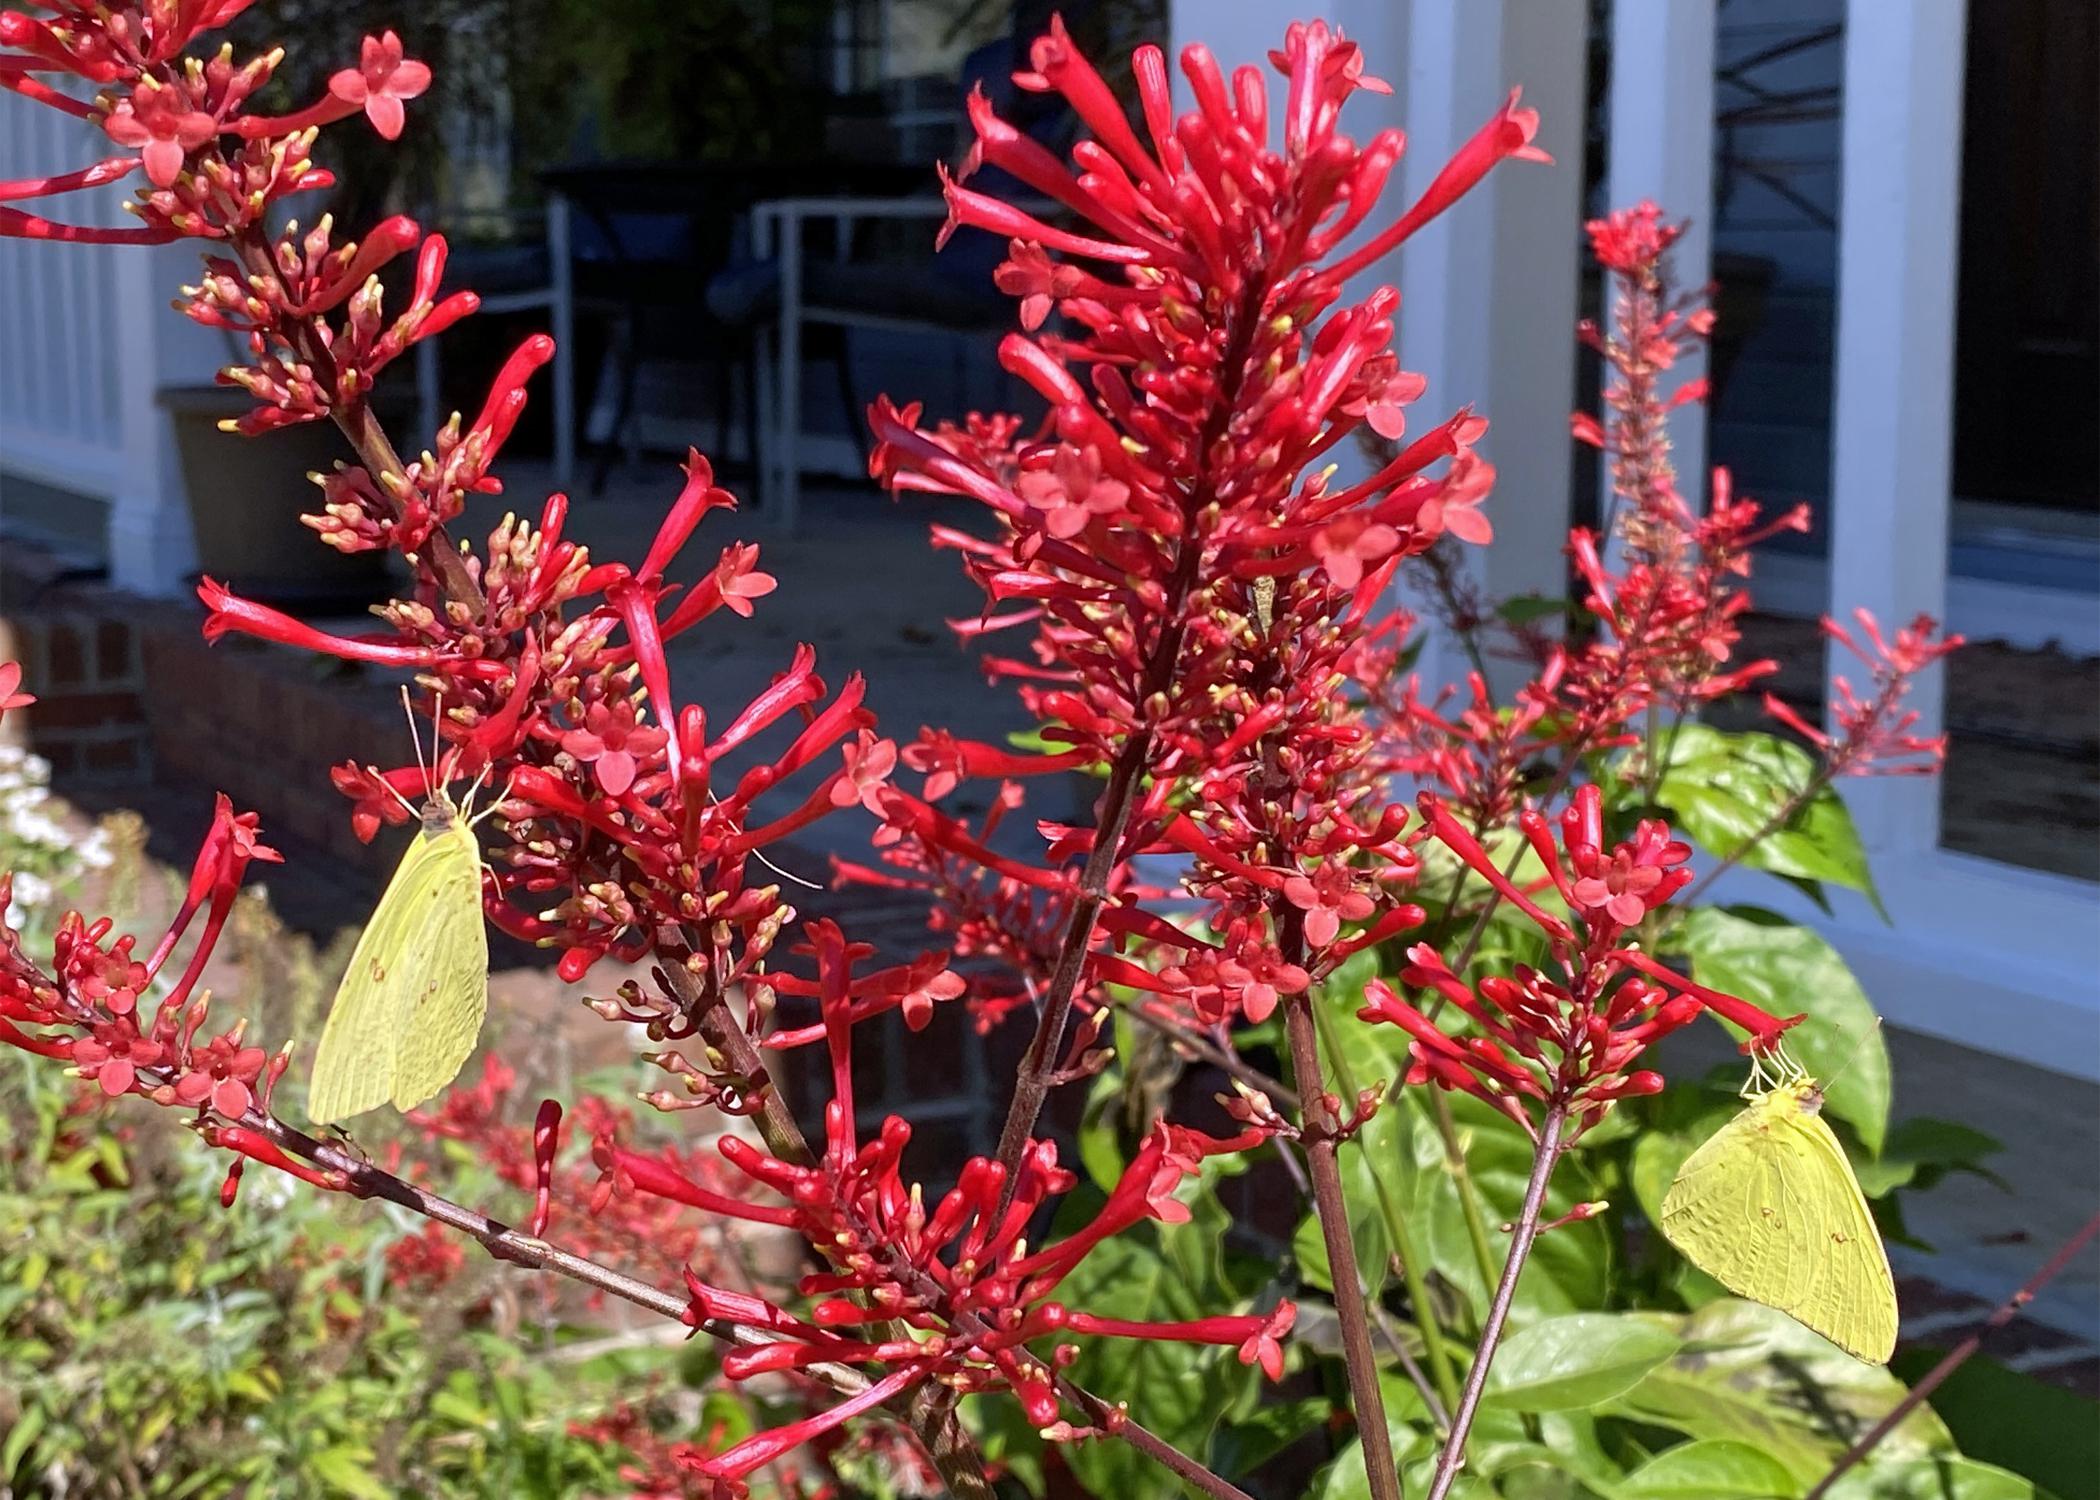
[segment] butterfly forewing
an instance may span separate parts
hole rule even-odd
[[[427,839],[427,863],[416,884],[404,891],[404,899],[426,915],[412,934],[403,972],[405,1015],[397,1037],[391,1098],[395,1108],[405,1112],[428,1100],[452,1082],[473,1051],[486,1015],[488,956],[482,909],[479,848],[471,831],[456,818],[445,831]]]
[[[479,848],[470,829],[448,806],[429,811],[423,829],[406,852],[359,942],[334,1003],[317,1051],[308,1111],[318,1123],[334,1123],[389,1101],[404,1111],[425,1101],[452,1081],[472,1051],[486,1013],[487,946],[481,911]]]
[[[1696,1265],[1737,1294],[1779,1309],[1858,1357],[1884,1364],[1894,1349],[1898,1318],[1893,1282],[1878,1232],[1839,1141],[1816,1111],[1812,1084],[1782,1086],[1759,1098],[1688,1157],[1663,1200],[1661,1226],[1666,1237]]]

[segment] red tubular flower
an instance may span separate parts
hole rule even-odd
[[[244,634],[279,644],[346,659],[388,666],[421,668],[433,665],[434,653],[425,647],[390,645],[379,641],[329,635],[267,606],[234,596],[224,585],[207,577],[202,579],[196,592],[209,613],[202,631],[208,641],[216,641],[231,633]]]
[[[1935,640],[1939,623],[1922,613],[1890,642],[1870,611],[1858,609],[1854,617],[1866,646],[1828,615],[1822,619],[1823,632],[1869,667],[1873,692],[1862,698],[1844,676],[1836,677],[1830,711],[1834,734],[1808,724],[1790,707],[1769,694],[1764,701],[1767,712],[1820,750],[1826,776],[1935,775],[1944,763],[1948,737],[1914,734],[1919,715],[1902,707],[1916,676],[1966,643],[1957,635]]]
[[[1698,985],[1648,957],[1626,939],[1691,881],[1690,847],[1671,838],[1664,824],[1643,820],[1631,839],[1608,847],[1603,843],[1601,794],[1594,784],[1580,787],[1558,820],[1559,847],[1545,818],[1526,808],[1518,827],[1547,872],[1544,882],[1568,907],[1572,921],[1548,913],[1520,888],[1431,792],[1421,794],[1423,821],[1432,835],[1534,922],[1547,937],[1552,975],[1525,965],[1468,984],[1427,944],[1411,947],[1401,980],[1438,998],[1426,1012],[1380,981],[1368,986],[1361,1020],[1400,1026],[1412,1037],[1410,1081],[1470,1092],[1535,1130],[1534,1109],[1559,1108],[1571,1113],[1571,1138],[1599,1121],[1617,1099],[1660,1088],[1660,1077],[1635,1066],[1652,1042],[1707,1010],[1750,1033],[1749,1049],[1768,1052],[1801,1016],[1780,1020],[1745,1001]],[[1455,1033],[1438,1026],[1437,1013],[1449,1003],[1471,1023],[1469,1032]]]

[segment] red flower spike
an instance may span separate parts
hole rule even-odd
[[[1467,984],[1426,944],[1410,948],[1402,981],[1439,997],[1427,1013],[1379,981],[1368,986],[1361,1020],[1399,1026],[1412,1037],[1410,1080],[1470,1092],[1535,1129],[1523,1101],[1572,1113],[1571,1139],[1601,1119],[1614,1101],[1660,1087],[1656,1074],[1634,1067],[1652,1042],[1706,1010],[1750,1033],[1750,1049],[1768,1052],[1799,1016],[1780,1021],[1748,1002],[1700,986],[1651,959],[1626,940],[1690,882],[1690,850],[1658,822],[1641,821],[1630,840],[1603,846],[1601,793],[1585,783],[1558,819],[1559,847],[1547,820],[1526,809],[1519,826],[1548,873],[1545,883],[1570,906],[1572,923],[1547,912],[1510,882],[1497,863],[1430,792],[1422,794],[1423,819],[1430,833],[1541,928],[1551,957],[1551,974],[1523,966]],[[1454,1034],[1437,1025],[1434,1011],[1449,1002],[1471,1023],[1472,1032]]]

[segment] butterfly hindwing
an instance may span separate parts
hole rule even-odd
[[[1885,1364],[1894,1348],[1898,1318],[1893,1282],[1879,1234],[1838,1139],[1819,1115],[1813,1083],[1783,1085],[1761,1096],[1688,1157],[1662,1201],[1662,1232],[1689,1260],[1739,1295],[1783,1311],[1859,1358]]]
[[[398,866],[355,949],[323,1031],[314,1065],[307,1112],[317,1123],[336,1123],[389,1101],[403,1111],[423,1102],[450,1082],[471,1053],[486,1012],[487,943],[481,911],[479,849],[471,831],[457,815],[438,817],[435,808]]]

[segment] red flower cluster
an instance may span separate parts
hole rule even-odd
[[[1615,1099],[1659,1091],[1661,1075],[1634,1067],[1649,1045],[1708,1009],[1749,1032],[1748,1050],[1768,1052],[1801,1016],[1778,1020],[1746,1002],[1701,987],[1652,959],[1629,937],[1691,881],[1690,846],[1672,840],[1663,824],[1643,820],[1630,840],[1605,846],[1601,794],[1594,784],[1581,787],[1558,819],[1559,848],[1545,817],[1528,808],[1518,815],[1518,829],[1547,872],[1538,888],[1520,888],[1434,794],[1423,793],[1420,807],[1428,832],[1537,927],[1547,940],[1553,973],[1522,964],[1468,986],[1426,943],[1410,947],[1402,981],[1440,997],[1426,1014],[1380,980],[1369,985],[1362,1020],[1398,1025],[1412,1036],[1410,1080],[1473,1093],[1535,1131],[1534,1109],[1549,1105],[1570,1115],[1569,1141],[1602,1118]],[[1455,1037],[1436,1025],[1436,1013],[1447,1001],[1478,1029],[1476,1034]],[[1534,899],[1550,891],[1568,915],[1561,916]]]
[[[828,1269],[803,1277],[799,1290],[813,1302],[801,1316],[762,1296],[715,1286],[688,1270],[692,1323],[718,1320],[767,1335],[726,1355],[723,1369],[734,1379],[825,1364],[872,1365],[882,1372],[866,1392],[718,1453],[691,1455],[691,1466],[722,1483],[720,1495],[741,1495],[745,1476],[847,1420],[931,1380],[960,1391],[1010,1390],[1020,1399],[1033,1425],[1076,1438],[1084,1429],[1064,1420],[1056,1373],[1077,1353],[1057,1341],[1065,1335],[1090,1334],[1224,1344],[1276,1379],[1283,1373],[1280,1341],[1294,1318],[1288,1301],[1265,1315],[1211,1317],[1187,1323],[1153,1324],[1095,1317],[1055,1301],[1056,1289],[1100,1242],[1146,1219],[1180,1223],[1189,1215],[1174,1193],[1210,1156],[1249,1149],[1264,1137],[1258,1130],[1224,1141],[1162,1122],[1139,1150],[1093,1221],[1038,1249],[1024,1238],[1039,1209],[1076,1185],[1051,1141],[1032,1142],[1011,1192],[1003,1165],[979,1157],[962,1166],[956,1185],[934,1205],[900,1174],[911,1127],[893,1115],[865,1142],[856,1121],[851,1029],[863,1016],[852,968],[869,950],[848,943],[834,923],[816,921],[808,929],[832,1084],[821,1154],[815,1161],[786,1161],[733,1134],[717,1143],[723,1158],[782,1203],[744,1202],[697,1181],[671,1159],[639,1156],[603,1142],[598,1152],[614,1202],[634,1192],[760,1225],[791,1228],[824,1257]],[[1028,1346],[1043,1339],[1054,1345],[1046,1356]]]
[[[310,161],[314,132],[298,121],[277,122],[244,113],[245,104],[272,78],[282,54],[273,52],[236,67],[229,51],[185,65],[183,50],[203,33],[235,20],[254,0],[147,0],[143,4],[111,5],[95,0],[34,0],[41,17],[12,9],[0,14],[0,85],[32,101],[98,124],[112,142],[135,152],[50,178],[0,183],[0,203],[57,196],[116,181],[143,165],[148,184],[128,206],[142,223],[136,228],[98,228],[56,222],[25,211],[0,207],[0,235],[93,243],[158,244],[187,236],[231,241],[273,220],[272,205],[289,193],[328,186],[334,179]],[[38,74],[72,75],[100,87],[88,104],[41,81]]]
[[[197,856],[183,902],[151,953],[140,959],[132,935],[112,936],[115,924],[109,917],[90,922],[77,911],[64,915],[54,936],[49,964],[40,963],[23,949],[19,933],[5,922],[11,878],[0,873],[0,1042],[70,1063],[106,1095],[138,1094],[164,1106],[195,1110],[200,1124],[215,1115],[222,1124],[205,1126],[224,1145],[244,1155],[268,1158],[276,1150],[240,1126],[267,1102],[290,1060],[289,1048],[274,1055],[244,1044],[245,1022],[205,1037],[211,995],[196,986],[221,934],[250,861],[277,862],[281,856],[258,841],[255,814],[235,814],[225,796],[218,797],[213,825]],[[203,919],[187,962],[170,980],[168,961],[200,914]]]
[[[1154,972],[1097,953],[1087,976],[1131,985],[1204,1025],[1262,1016],[1348,954],[1418,919],[1390,893],[1413,869],[1358,710],[1336,691],[1354,633],[1401,559],[1446,533],[1485,540],[1477,506],[1493,475],[1470,451],[1485,423],[1464,413],[1433,427],[1367,480],[1341,488],[1308,467],[1364,425],[1396,438],[1424,382],[1399,368],[1390,349],[1395,293],[1340,306],[1344,279],[1392,249],[1508,156],[1528,156],[1536,118],[1510,101],[1394,225],[1345,256],[1336,252],[1371,212],[1402,149],[1398,131],[1359,147],[1336,128],[1341,105],[1369,80],[1358,48],[1319,23],[1292,26],[1273,62],[1288,80],[1280,152],[1270,146],[1268,93],[1255,69],[1228,81],[1200,45],[1181,57],[1197,110],[1174,118],[1163,54],[1144,47],[1134,57],[1143,138],[1059,26],[1036,44],[1022,86],[1061,94],[1091,131],[1066,165],[973,99],[976,142],[963,173],[995,166],[1079,216],[1085,232],[1057,228],[953,181],[950,220],[1011,237],[998,284],[1018,296],[1028,329],[1056,310],[1077,336],[1008,335],[1000,359],[1050,404],[1044,428],[1030,436],[1010,417],[921,429],[916,408],[874,407],[875,472],[895,488],[964,494],[987,506],[1001,529],[992,542],[939,531],[986,592],[984,630],[1030,628],[1030,656],[988,658],[989,672],[1015,680],[1051,751],[1032,759],[931,734],[906,754],[935,800],[966,775],[1016,777],[1090,765],[1107,770],[1107,827],[1053,831],[1052,858],[1085,856],[1101,895],[1116,893],[1124,859],[1149,849],[1189,857],[1188,888],[1208,904],[1211,941],[1175,929],[1127,900],[1111,900],[1098,921],[1115,939],[1158,945],[1178,956]],[[1020,963],[1039,958],[1037,910],[1068,899],[1026,868],[987,860],[922,802],[894,789],[880,798],[898,846],[892,860],[923,877],[960,852],[1012,882],[985,900],[951,879],[949,926]]]
[[[211,243],[205,275],[185,301],[189,315],[246,341],[243,363],[222,377],[256,398],[240,430],[334,421],[356,448],[306,522],[334,547],[394,550],[411,563],[413,586],[372,637],[330,635],[206,580],[208,637],[230,633],[414,673],[437,711],[437,777],[494,787],[500,816],[488,840],[488,917],[581,979],[602,956],[653,963],[648,978],[592,1003],[607,1018],[642,1027],[670,1084],[649,1097],[755,1116],[762,1143],[725,1135],[718,1158],[621,1146],[609,1109],[579,1110],[599,1176],[595,1247],[638,1239],[685,1267],[687,1319],[735,1343],[731,1377],[846,1369],[845,1400],[718,1451],[680,1450],[674,1460],[722,1497],[796,1446],[925,1387],[1012,1393],[1034,1426],[1062,1437],[1147,1434],[1060,1376],[1083,1334],[1234,1346],[1274,1377],[1294,1310],[1155,1324],[1102,1318],[1058,1298],[1061,1286],[1099,1243],[1148,1219],[1173,1222],[1206,1158],[1261,1145],[1282,1119],[1255,1099],[1236,1103],[1246,1129],[1225,1139],[1157,1122],[1092,1222],[1040,1246],[1032,1222],[1075,1184],[1035,1130],[1043,1092],[1099,1064],[1097,1015],[1064,1055],[1066,1015],[1115,986],[1206,1043],[1283,1005],[1306,1101],[1305,1153],[1319,1193],[1348,1124],[1321,1090],[1310,1012],[1302,996],[1344,959],[1421,922],[1407,812],[1386,789],[1412,756],[1431,768],[1483,832],[1522,798],[1528,762],[1543,750],[1573,760],[1652,704],[1682,706],[1753,671],[1722,671],[1736,637],[1723,587],[1757,534],[1753,510],[1725,501],[1694,522],[1674,494],[1654,379],[1705,315],[1670,304],[1656,270],[1669,236],[1649,212],[1599,236],[1628,290],[1611,399],[1633,521],[1650,529],[1628,572],[1615,576],[1576,542],[1604,639],[1553,648],[1542,677],[1507,725],[1480,690],[1473,708],[1448,720],[1408,690],[1416,742],[1395,754],[1378,698],[1348,691],[1389,671],[1404,624],[1373,617],[1402,561],[1448,538],[1483,543],[1492,477],[1464,411],[1410,434],[1423,380],[1399,368],[1391,346],[1397,293],[1345,301],[1344,285],[1448,207],[1503,159],[1533,157],[1535,119],[1515,95],[1402,215],[1360,241],[1403,146],[1396,130],[1358,145],[1337,118],[1358,89],[1377,88],[1357,48],[1322,24],[1293,25],[1271,60],[1284,79],[1272,143],[1271,97],[1260,71],[1221,69],[1192,46],[1181,56],[1194,108],[1178,119],[1162,54],[1134,57],[1135,126],[1059,24],[1034,45],[1021,87],[1060,95],[1090,132],[1063,161],[973,98],[971,159],[947,189],[952,225],[991,230],[1010,241],[997,283],[1020,300],[1003,365],[1039,393],[1049,413],[1031,431],[1016,417],[922,427],[916,407],[876,403],[873,471],[894,489],[968,495],[995,521],[990,538],[939,529],[987,601],[971,637],[1021,628],[1024,650],[988,659],[1042,726],[1033,754],[927,732],[903,747],[879,736],[856,677],[833,693],[802,646],[768,687],[723,724],[673,695],[667,645],[723,609],[746,615],[775,583],[736,545],[690,584],[671,572],[701,522],[732,502],[697,453],[645,557],[634,565],[588,558],[549,498],[536,524],[507,515],[476,551],[448,532],[473,494],[500,490],[492,469],[551,341],[516,351],[471,425],[457,417],[405,461],[370,409],[379,374],[479,305],[470,292],[439,299],[446,247],[393,218],[350,243],[327,220],[279,232],[282,198],[327,175],[310,166],[316,130],[361,111],[390,138],[431,78],[391,34],[366,40],[356,67],[298,113],[274,118],[244,112],[278,55],[193,61],[182,49],[247,0],[63,0],[0,15],[0,86],[96,121],[132,155],[0,189],[0,202],[58,195],[145,170],[139,228],[72,228],[0,206],[0,235],[157,241],[187,234]],[[1685,881],[1683,848],[1655,824],[1607,844],[1594,787],[1576,793],[1555,851],[1541,817],[1519,817],[1553,892],[1520,890],[1435,797],[1422,803],[1426,830],[1539,925],[1554,957],[1552,978],[1525,970],[1468,987],[1427,947],[1415,948],[1408,981],[1440,992],[1482,1030],[1464,1042],[1375,989],[1367,1015],[1415,1036],[1416,1073],[1526,1116],[1524,1101],[1572,1109],[1582,1121],[1653,1085],[1632,1067],[1643,1046],[1705,1005],[1771,1044],[1786,1025],[1655,965],[1627,939]],[[326,1187],[351,1179],[286,1155],[263,1112],[289,1053],[266,1059],[237,1030],[200,1043],[204,1002],[190,997],[244,867],[273,856],[223,802],[178,921],[149,958],[75,916],[62,929],[49,970],[0,944],[0,1040],[68,1059],[107,1090],[196,1109],[208,1140]],[[968,999],[987,1017],[1034,996],[1043,1014],[997,1157],[963,1167],[932,1205],[901,1165],[909,1128],[891,1117],[864,1139],[855,1108],[850,1046],[856,1025],[893,1010],[920,1026],[936,1004]],[[885,868],[843,866],[845,876],[926,890],[948,950],[870,969],[827,921],[801,928],[764,852],[823,817],[855,805],[873,811]],[[493,1124],[507,1084],[499,1068],[420,1122],[434,1136],[481,1141],[508,1182],[535,1195],[533,1246],[484,1235],[530,1256],[556,1205],[583,1192],[560,1160],[561,1115],[550,1103],[529,1134]],[[730,1287],[701,1253],[691,1211],[793,1232],[818,1264],[790,1298]],[[1085,770],[1103,778],[1096,827],[1047,826],[1038,863],[990,847],[1029,776]],[[769,1051],[822,1042],[831,1063],[822,1141],[810,1149],[765,1070]],[[421,767],[337,766],[332,774],[362,838],[430,793]],[[1200,930],[1172,922],[1129,862],[1154,852],[1180,861]],[[1056,226],[964,184],[992,166],[1071,216]],[[1394,445],[1373,473],[1344,485],[1319,465],[1361,432]],[[184,973],[148,1018],[142,998],[200,910],[204,932]],[[938,805],[965,778],[1000,783],[992,814],[971,828]],[[389,313],[376,277],[413,249],[409,291]],[[1008,978],[976,990],[956,972],[962,959],[997,958]],[[69,73],[103,90],[81,105],[37,76]],[[442,1271],[420,1244],[399,1251],[403,1276]],[[1899,718],[1854,758],[1876,760],[1907,731]],[[1365,1343],[1362,1306],[1341,1295],[1346,1335]],[[1362,1382],[1367,1448],[1385,1432]],[[894,784],[900,765],[923,778],[919,796]]]
[[[1844,646],[1870,670],[1872,695],[1862,698],[1845,676],[1836,677],[1831,705],[1834,734],[1806,723],[1789,705],[1769,694],[1763,700],[1768,713],[1820,750],[1826,776],[1931,775],[1942,769],[1948,737],[1916,735],[1917,712],[1903,707],[1916,676],[1966,643],[1959,634],[1934,640],[1939,623],[1922,614],[1889,641],[1871,612],[1859,608],[1854,616],[1866,647],[1832,617],[1823,617],[1824,634]]]

